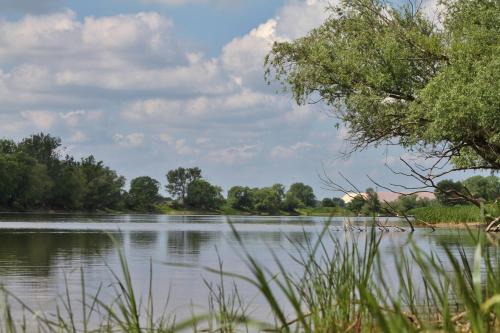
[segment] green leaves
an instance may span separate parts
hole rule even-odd
[[[303,104],[319,96],[350,129],[350,138],[355,148],[362,149],[368,145],[396,141],[408,148],[415,148],[440,157],[439,145],[454,148],[451,155],[456,166],[463,168],[478,167],[500,169],[500,2],[493,0],[445,0],[441,26],[427,20],[417,8],[409,6],[395,8],[382,1],[350,0],[333,9],[331,17],[321,26],[304,37],[291,42],[276,43],[266,59],[266,78],[279,81],[290,90],[298,103]]]
[[[177,199],[182,202],[186,199],[187,189],[190,183],[194,181],[202,178],[202,171],[198,167],[190,168],[186,168],[180,167],[174,170],[170,170],[166,175],[168,183],[166,186],[167,191],[171,194]]]
[[[222,188],[215,186],[211,184],[207,181],[202,179],[197,179],[190,183],[187,188],[186,204],[191,207],[199,209],[210,210],[214,210],[220,208],[224,201],[222,194]]]
[[[133,209],[141,211],[150,211],[154,209],[154,205],[158,202],[159,198],[159,193],[160,183],[151,177],[145,176],[134,178],[131,182],[128,198],[129,206]]]
[[[92,156],[85,158],[78,162],[72,156],[66,156],[63,160],[57,151],[61,144],[61,140],[50,135],[41,133],[24,139],[19,143],[7,140],[0,140],[0,206],[4,209],[21,211],[33,209],[89,210],[104,209],[116,209],[121,204],[125,179],[99,161]]]

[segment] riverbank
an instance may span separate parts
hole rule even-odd
[[[354,219],[359,217],[364,218],[371,218],[371,216],[358,216],[346,210],[335,208],[315,207],[317,208],[305,208],[292,212],[281,211],[276,214],[265,214],[253,211],[244,211],[233,209],[225,209],[217,211],[188,209],[184,208],[175,209],[167,206],[162,206],[151,212],[126,211],[110,210],[82,211],[41,210],[20,212],[18,211],[0,211],[0,214],[4,214],[21,215],[25,214],[36,215],[75,215],[90,216],[94,215],[99,216],[104,215],[117,216],[130,214],[135,215],[156,215],[179,216],[225,216],[229,218],[233,216],[260,217],[306,217],[341,218]],[[416,219],[412,222],[416,228],[427,228],[432,227],[438,229],[477,229],[484,228],[485,224],[477,220],[467,221],[455,221],[451,220],[435,221],[427,221],[420,219],[416,216],[410,217]],[[384,222],[384,219],[395,218],[394,216],[377,216],[378,220]],[[406,226],[405,218],[401,218],[402,226]]]
[[[232,216],[281,217],[322,217],[326,218],[333,217],[355,218],[359,217],[366,218],[370,218],[371,216],[358,216],[348,211],[339,211],[334,209],[316,208],[308,208],[300,209],[295,212],[291,212],[281,211],[276,214],[269,214],[229,209],[219,211],[184,209],[162,208],[151,212],[135,211],[102,210],[90,211],[41,210],[31,211],[0,211],[0,214],[7,214],[20,215],[24,214],[43,215],[118,215],[135,214],[181,216]],[[484,224],[476,220],[474,221],[448,221],[430,222],[417,219],[413,221],[415,227],[426,227],[458,229],[475,228],[479,228]],[[376,218],[383,221],[386,218],[394,218],[394,216],[379,216]],[[404,218],[400,219],[404,224]]]
[[[447,229],[452,229],[459,230],[472,229],[470,230],[479,229],[483,229],[487,226],[483,223],[479,222],[448,222],[430,223],[419,221],[414,221],[413,223],[416,228],[424,228]]]
[[[309,216],[328,217],[332,216],[341,217],[353,217],[357,215],[343,208],[337,207],[316,207],[300,208],[292,212],[283,210],[273,213],[268,213],[251,210],[240,210],[225,206],[218,210],[199,210],[188,208],[176,208],[166,205],[158,205],[155,212],[158,213],[168,215],[212,215],[247,216]]]

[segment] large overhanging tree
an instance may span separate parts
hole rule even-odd
[[[280,80],[292,93],[298,103],[302,104],[320,101],[329,105],[349,130],[349,138],[355,150],[384,143],[397,144],[439,161],[451,162],[452,170],[482,169],[497,172],[500,168],[500,0],[441,0],[439,19],[431,20],[425,17],[418,3],[410,2],[397,7],[380,0],[344,0],[339,6],[330,8],[330,18],[306,36],[290,42],[276,42],[266,59],[267,80]],[[436,175],[426,171],[423,182],[432,187]]]

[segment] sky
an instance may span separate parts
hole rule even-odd
[[[342,158],[342,152],[349,148],[345,141],[346,131],[331,114],[332,110],[323,105],[297,106],[289,95],[264,81],[264,58],[274,41],[294,40],[323,23],[329,13],[324,8],[333,1],[308,0],[0,0],[0,137],[19,139],[41,131],[63,138],[64,152],[79,157],[92,154],[129,179],[145,175],[152,176],[164,184],[166,171],[181,166],[199,166],[208,180],[227,189],[234,185],[263,186],[281,183],[287,186],[294,182],[304,182],[314,187],[318,197],[339,196],[322,188],[319,174],[325,172],[336,180],[341,173],[363,189],[372,185],[367,174],[383,184],[393,181],[394,177],[384,164],[397,167],[402,149],[383,147],[354,154],[348,159]]]

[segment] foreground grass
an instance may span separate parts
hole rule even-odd
[[[414,216],[417,220],[421,220],[430,223],[467,223],[482,222],[482,218],[480,210],[478,207],[471,205],[465,205],[447,206],[435,204],[430,206],[413,209],[409,213]],[[484,207],[488,213],[498,216],[500,215],[500,207],[495,204],[489,204]]]
[[[476,249],[473,258],[469,258],[463,249],[456,255],[446,248],[444,252],[449,266],[444,266],[440,258],[424,252],[410,241],[407,254],[400,253],[391,258],[379,251],[381,238],[385,235],[372,229],[361,235],[363,242],[341,240],[325,228],[318,241],[309,241],[290,256],[303,268],[300,274],[291,273],[276,256],[277,270],[273,271],[261,265],[247,250],[237,231],[233,230],[250,274],[243,276],[224,271],[223,266],[204,269],[220,276],[219,284],[207,284],[210,293],[208,313],[195,314],[183,321],[175,320],[175,313],[157,312],[158,305],[153,303],[151,283],[148,295],[144,301],[136,295],[125,256],[121,255],[121,274],[113,273],[116,281],[114,285],[115,301],[107,304],[100,300],[100,290],[91,296],[86,291],[83,271],[81,300],[75,301],[68,295],[62,298],[58,310],[52,314],[40,314],[24,305],[25,321],[14,321],[11,308],[12,302],[23,302],[5,289],[0,331],[8,333],[33,331],[48,332],[171,332],[183,331],[204,332],[223,332],[260,331],[265,332],[419,332],[500,332],[500,256],[496,248],[491,249],[482,237],[475,238]],[[223,278],[231,278],[251,284],[265,299],[274,320],[262,323],[248,315],[246,302],[239,295],[237,285],[225,286]],[[384,262],[395,260],[396,271],[389,276],[386,272]],[[78,308],[82,311],[81,320],[75,320]]]

